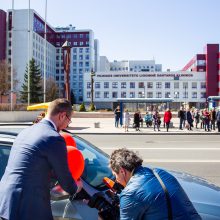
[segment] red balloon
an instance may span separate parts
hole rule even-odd
[[[72,136],[70,134],[66,133],[65,134],[64,132],[60,134],[64,139],[66,143],[66,146],[71,146],[76,147],[76,142]]]
[[[82,154],[77,148],[73,148],[72,146],[67,146],[67,152],[68,166],[74,180],[78,180],[81,176],[84,170],[84,158]]]

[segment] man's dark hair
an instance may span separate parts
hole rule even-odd
[[[129,150],[125,148],[122,148],[114,151],[113,152],[110,157],[110,166],[113,171],[117,173],[119,173],[119,171],[120,167],[121,167],[131,172],[137,167],[141,165],[142,165],[143,160],[132,151]]]
[[[48,109],[48,114],[51,114],[49,115],[54,116],[62,112],[66,112],[68,116],[71,116],[72,112],[72,108],[71,104],[68,100],[61,98],[57,99],[56,99],[49,104]]]

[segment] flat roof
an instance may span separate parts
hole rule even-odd
[[[129,103],[160,103],[173,102],[174,100],[175,99],[167,98],[118,98],[117,100],[118,102]]]

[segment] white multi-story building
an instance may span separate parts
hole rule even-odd
[[[63,55],[62,46],[66,40],[70,42],[71,47],[71,59],[70,82],[70,87],[76,101],[80,103],[83,101],[83,81],[84,75],[89,74],[92,68],[96,72],[99,68],[99,49],[98,40],[94,39],[93,31],[89,29],[83,30],[76,30],[75,27],[70,26],[66,27],[60,27],[54,28],[47,23],[46,51],[46,76],[47,78],[51,77],[55,79],[59,88],[59,90],[61,97],[64,93],[64,78]],[[24,9],[20,10],[14,10],[13,13],[14,18],[12,18],[12,11],[8,10],[6,21],[6,42],[7,46],[6,51],[6,57],[9,63],[11,62],[17,74],[17,78],[19,82],[17,88],[19,92],[24,79],[24,75],[27,64],[30,59],[35,58],[36,64],[40,67],[43,77],[44,67],[44,48],[45,42],[44,38],[45,26],[45,20],[33,10]],[[13,30],[12,27],[12,19],[13,21]],[[29,42],[28,40],[28,36],[30,36]]]
[[[104,56],[100,56],[100,71],[104,72],[105,71],[114,71],[133,72],[158,72],[162,71],[162,65],[160,64],[155,64],[155,61],[153,60],[128,60],[118,61],[116,60],[112,62],[109,62],[108,58]]]
[[[21,86],[24,81],[24,74],[29,60],[28,55],[30,55],[30,59],[33,58],[35,59],[36,63],[40,68],[43,72],[44,66],[44,39],[40,35],[35,32],[35,16],[38,16],[34,10],[30,10],[30,42],[28,46],[28,10],[24,9],[25,10],[14,10],[13,29],[13,37],[12,34],[12,27],[11,29],[12,21],[12,13],[10,10],[8,13],[7,34],[6,39],[7,45],[6,51],[6,56],[9,63],[13,62],[13,67],[17,74],[18,84],[18,91],[20,90]],[[56,58],[56,49],[52,44],[47,41],[46,43],[47,51],[46,74],[47,78],[51,77],[55,78]],[[12,49],[13,51],[13,58],[12,55]]]
[[[206,100],[205,96],[206,94],[206,83],[205,72],[185,72],[183,71],[171,72],[118,72],[108,71],[110,72],[97,72],[93,79],[94,79],[94,101],[95,105],[99,108],[112,108],[115,102],[116,104],[118,98],[173,98],[176,107],[178,107],[183,103],[190,103],[194,106],[199,107],[203,107]],[[84,79],[84,100],[87,104],[91,102],[91,79],[88,75]]]

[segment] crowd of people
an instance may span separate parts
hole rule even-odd
[[[202,109],[188,108],[181,107],[179,111],[177,116],[179,119],[179,130],[183,130],[185,129],[191,131],[195,128],[196,129],[203,129],[208,132],[217,130],[218,128],[218,132],[220,132],[220,108],[218,111],[214,108],[210,110],[206,109]],[[130,126],[136,130],[136,131],[140,131],[140,127],[144,127],[143,126],[145,122],[147,128],[152,127],[154,131],[160,131],[161,127],[165,128],[167,132],[171,126],[171,120],[173,116],[171,111],[168,107],[164,113],[162,113],[157,110],[152,111],[147,111],[143,118],[140,111],[138,109],[133,115],[133,124],[132,121],[132,116],[127,109],[124,110],[123,117],[123,127],[127,133]],[[119,106],[114,110],[115,116],[115,127],[118,127],[121,113]]]

